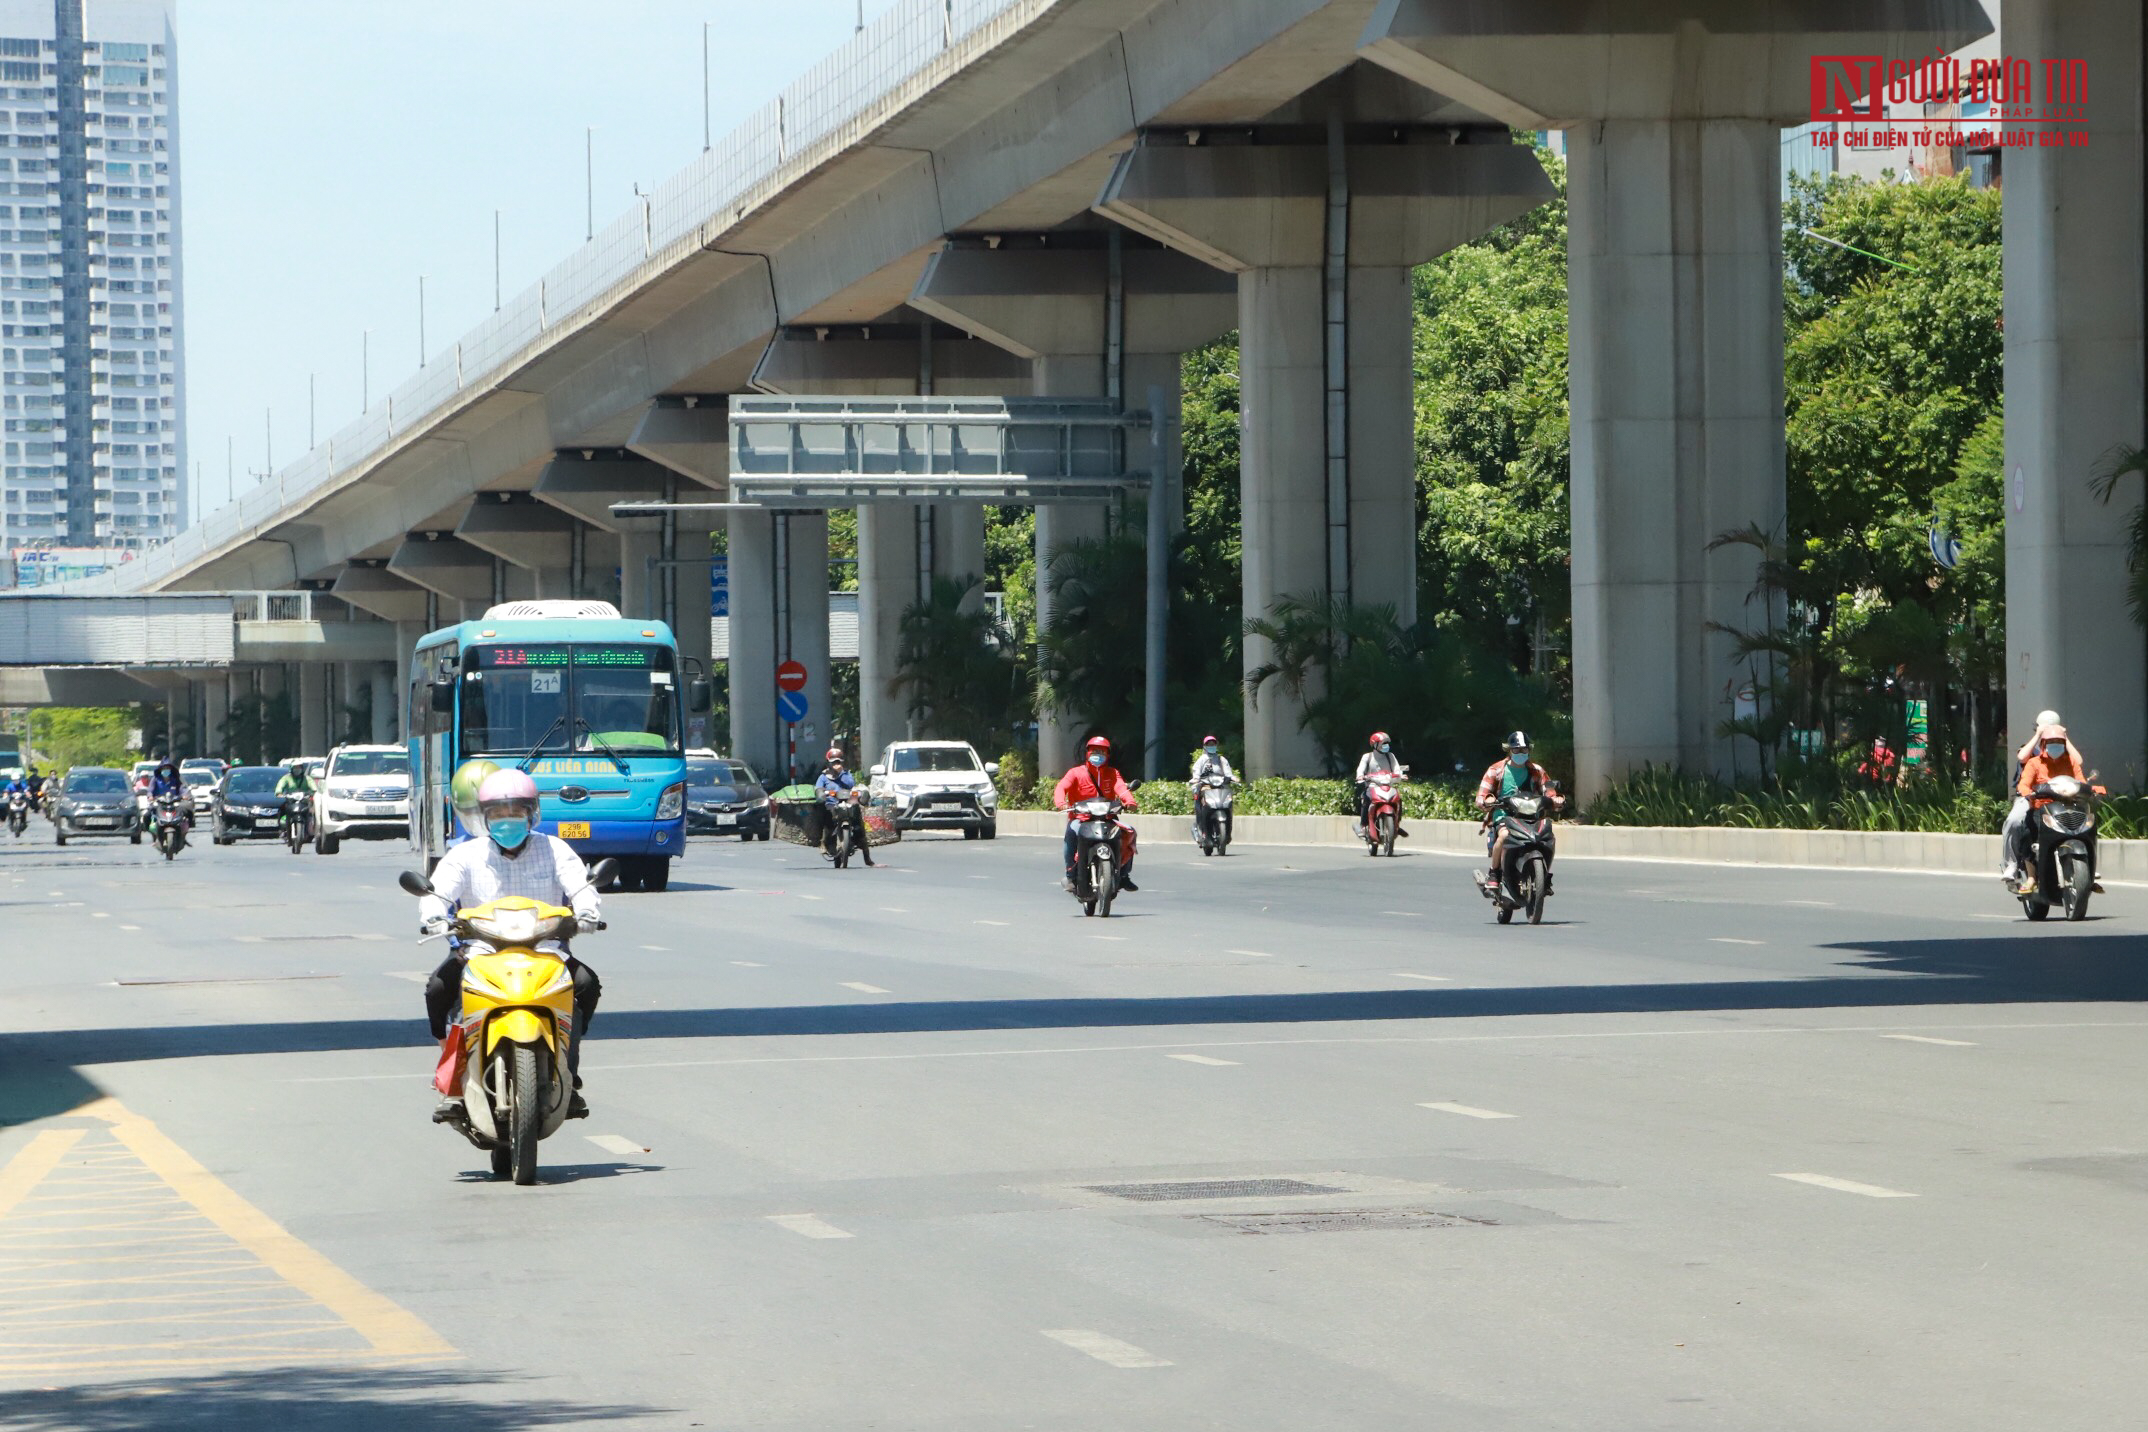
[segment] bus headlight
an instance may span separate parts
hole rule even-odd
[[[655,818],[659,820],[668,820],[680,818],[683,814],[686,790],[684,782],[666,788],[660,799]]]

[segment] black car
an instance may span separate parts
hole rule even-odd
[[[82,836],[127,836],[138,845],[143,837],[129,774],[113,768],[81,767],[70,770],[52,811],[57,845],[65,845],[70,838]]]
[[[743,761],[719,757],[689,756],[686,763],[687,798],[685,811],[688,834],[736,835],[742,839],[770,839],[769,802],[760,780]]]
[[[212,802],[212,841],[218,845],[229,845],[237,839],[252,836],[275,837],[279,834],[282,799],[274,791],[285,770],[277,766],[241,766],[226,771],[219,782]]]

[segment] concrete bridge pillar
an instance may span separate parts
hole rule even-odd
[[[2004,157],[2005,289],[2007,743],[2026,741],[2035,711],[2055,708],[2088,749],[2114,790],[2148,780],[2148,653],[2128,614],[2125,513],[2144,499],[2142,478],[2127,477],[2106,506],[2090,491],[2089,480],[2115,451],[2148,443],[2143,327],[2144,283],[2142,6],[2124,0],[2009,0],[2004,19],[2008,55],[2093,57],[2085,107],[2086,146],[2008,149]]]
[[[1414,621],[1416,588],[1410,268],[1551,198],[1555,192],[1531,153],[1494,134],[1469,135],[1390,124],[1367,131],[1350,108],[1384,87],[1338,83],[1329,103],[1340,107],[1325,144],[1305,143],[1305,125],[1277,131],[1273,142],[1222,146],[1194,144],[1188,134],[1155,133],[1121,158],[1097,205],[1098,212],[1236,276],[1242,411],[1243,606],[1247,619],[1267,614],[1285,597],[1390,606],[1404,624]],[[1271,683],[1246,710],[1245,762],[1254,775],[1319,773],[1325,762],[1297,703]],[[1243,659],[1248,672],[1274,656],[1268,642],[1248,636]]]
[[[297,700],[301,753],[309,755],[322,755],[328,750],[327,705],[327,665],[321,662],[305,661],[297,663]]]
[[[230,695],[230,676],[228,672],[216,672],[205,679],[201,687],[202,719],[201,736],[198,745],[202,755],[225,755],[224,727],[229,715]]]
[[[402,739],[401,683],[397,680],[397,667],[391,663],[368,664],[364,675],[370,695],[370,740],[376,744],[392,743]]]
[[[1923,0],[1914,6],[1847,8],[1822,0],[1781,0],[1718,32],[1677,5],[1601,7],[1580,30],[1550,36],[1516,7],[1459,7],[1436,0],[1391,0],[1373,14],[1360,52],[1383,67],[1521,129],[1568,129],[1572,570],[1577,784],[1584,796],[1648,762],[1727,774],[1731,743],[1715,733],[1752,673],[1714,623],[1747,630],[1768,621],[1746,601],[1757,575],[1748,549],[1706,550],[1718,533],[1752,525],[1779,532],[1785,527],[1780,226],[1780,129],[1810,114],[1812,56],[1874,54],[1901,60],[1952,52],[1990,29],[1976,0]],[[2138,150],[2131,184],[2138,206]]]
[[[831,728],[827,600],[827,520],[824,512],[732,512],[729,521],[731,726],[732,753],[750,762],[774,787],[784,783],[784,774],[814,770]],[[794,726],[779,719],[776,666],[794,659],[807,667],[806,717]]]

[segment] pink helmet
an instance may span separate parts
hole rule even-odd
[[[540,805],[539,792],[533,780],[524,770],[510,768],[495,772],[484,780],[478,791],[478,808],[486,816],[520,806],[533,824],[537,818]]]

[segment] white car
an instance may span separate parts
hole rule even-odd
[[[335,748],[326,759],[324,769],[316,776],[315,815],[315,851],[324,855],[335,855],[344,836],[383,837],[408,835],[410,811],[410,774],[407,749],[400,745],[348,745]]]
[[[901,830],[961,829],[966,839],[995,838],[998,794],[991,778],[999,772],[997,762],[982,762],[970,743],[957,741],[903,741],[891,743],[870,770],[869,792],[876,802],[885,800],[893,823]]]
[[[180,768],[181,779],[187,788],[197,819],[208,817],[213,811],[217,785],[221,777],[221,769],[213,765],[188,762]]]

